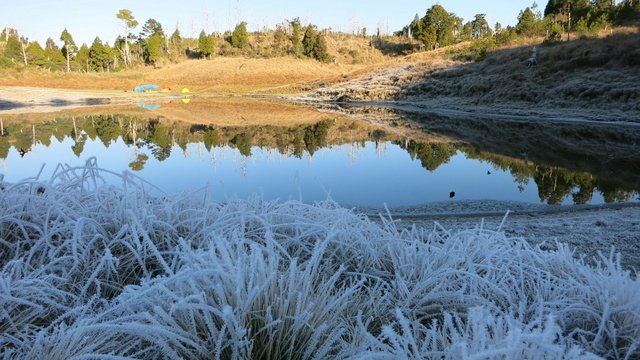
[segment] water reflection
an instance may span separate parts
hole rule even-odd
[[[447,132],[457,131],[466,135],[443,137],[434,136],[433,129],[444,125],[422,120],[430,126],[430,132],[420,128],[416,119],[394,118],[392,127],[377,127],[370,123],[325,113],[311,122],[278,126],[273,124],[223,125],[205,121],[194,123],[170,120],[161,115],[119,114],[94,114],[59,118],[48,120],[3,119],[0,140],[0,157],[5,163],[5,180],[18,180],[20,172],[15,169],[28,161],[53,164],[64,158],[64,146],[80,159],[97,154],[101,166],[117,161],[113,166],[127,168],[138,173],[145,173],[147,166],[149,180],[156,183],[164,178],[169,180],[161,187],[184,191],[192,185],[198,187],[208,180],[232,194],[244,195],[260,189],[265,196],[288,198],[314,182],[319,189],[316,195],[305,197],[310,200],[321,200],[329,193],[336,200],[355,205],[379,205],[384,202],[398,205],[449,199],[453,193],[456,199],[538,200],[550,204],[616,202],[634,200],[638,193],[638,172],[623,159],[613,158],[605,165],[608,172],[596,171],[600,165],[583,158],[573,162],[565,149],[532,151],[530,145],[517,142],[508,149],[495,150],[497,137],[491,138],[485,125],[463,131],[460,124],[447,123]],[[193,154],[209,156],[209,165],[229,156],[228,150],[236,152],[240,157],[231,156],[239,178],[227,178],[227,172],[235,172],[222,164],[216,172],[203,173],[200,168],[208,164],[189,160]],[[172,173],[192,174],[193,178],[171,178]],[[526,129],[531,140],[541,136],[533,129]],[[512,152],[522,152],[525,147],[529,153],[520,157],[512,156]],[[472,132],[481,133],[481,140],[473,140]],[[503,124],[499,127],[501,136],[509,128]],[[569,161],[574,167],[557,165]],[[420,164],[421,172],[415,172],[415,164]],[[402,125],[399,121],[414,121]]]

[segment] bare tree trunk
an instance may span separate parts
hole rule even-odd
[[[4,136],[4,127],[3,120],[4,119],[0,118],[0,136]]]
[[[128,31],[125,36],[125,48],[124,50],[125,54],[124,58],[125,66],[129,66],[130,64],[130,50],[128,40]]]
[[[67,69],[66,72],[69,73],[70,71],[70,52],[69,54],[70,45],[65,45],[66,52],[65,50],[66,56],[66,65]]]
[[[26,66],[28,65],[26,53],[26,48],[23,39],[20,40],[22,52],[24,65]]]

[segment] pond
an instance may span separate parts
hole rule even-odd
[[[638,201],[640,171],[635,141],[640,138],[635,130],[572,124],[544,125],[519,122],[505,122],[439,118],[406,114],[384,109],[358,108],[319,111],[309,107],[264,101],[232,99],[169,104],[150,109],[119,107],[80,110],[51,114],[2,116],[2,135],[0,139],[0,173],[8,183],[34,176],[46,164],[41,177],[47,179],[58,164],[80,165],[95,156],[100,167],[120,173],[128,171],[170,193],[203,189],[216,201],[237,197],[245,198],[254,194],[268,200],[301,200],[308,203],[330,199],[347,206],[407,206],[439,201],[474,200],[511,200],[531,203],[574,204]]]

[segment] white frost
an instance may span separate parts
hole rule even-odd
[[[555,251],[544,251],[523,241],[483,227],[458,232],[441,228],[398,230],[392,218],[383,219],[381,226],[330,201],[312,205],[292,201],[281,203],[252,199],[216,204],[197,194],[153,198],[145,190],[148,186],[128,175],[122,177],[122,186],[105,185],[101,177],[115,175],[98,168],[93,160],[79,168],[60,167],[50,181],[34,179],[14,184],[0,183],[0,351],[2,359],[212,359],[348,359],[395,359],[636,358],[640,356],[640,282],[636,274],[622,269],[618,256],[603,257],[596,268],[575,259],[570,248],[560,243]]]

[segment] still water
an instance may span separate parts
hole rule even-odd
[[[217,125],[213,122],[189,123],[152,114],[101,114],[58,116],[54,119],[29,121],[4,119],[5,135],[0,137],[0,173],[8,183],[34,176],[45,163],[41,177],[47,179],[59,163],[80,166],[89,158],[97,157],[99,167],[120,173],[128,171],[170,193],[207,189],[214,200],[221,201],[233,197],[245,198],[254,194],[266,199],[320,201],[329,198],[348,206],[391,206],[414,205],[437,201],[476,200],[510,200],[534,203],[562,204],[637,201],[638,193],[636,169],[619,176],[616,169],[598,167],[598,164],[584,165],[584,170],[531,160],[529,153],[519,157],[485,150],[462,136],[427,137],[419,127],[411,132],[396,133],[388,128],[382,130],[365,121],[328,114],[308,122],[273,125],[269,124]]]

